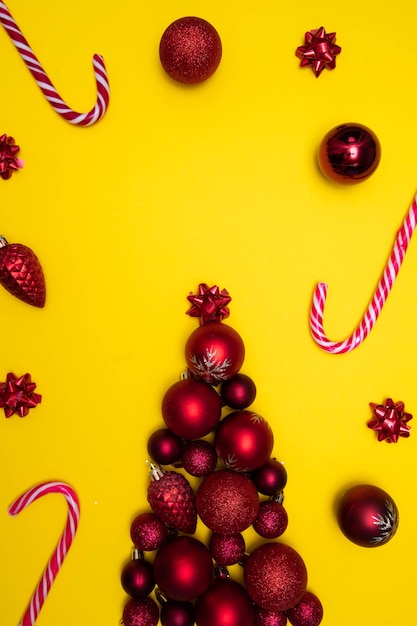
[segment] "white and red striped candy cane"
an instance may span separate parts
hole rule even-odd
[[[395,282],[417,222],[417,195],[416,195],[400,229],[397,234],[391,254],[384,270],[383,275],[376,289],[372,299],[361,321],[352,334],[343,341],[330,341],[323,330],[323,312],[327,294],[327,284],[322,282],[317,284],[314,292],[310,314],[310,329],[314,340],[323,350],[334,354],[345,353],[353,350],[363,342],[373,327]]]
[[[19,626],[32,626],[35,622],[52,585],[71,545],[76,533],[80,515],[80,507],[77,495],[73,488],[64,482],[52,481],[41,483],[25,492],[12,503],[9,508],[9,514],[13,516],[17,514],[39,498],[50,493],[59,493],[65,496],[68,506],[68,514],[66,524],[64,530],[53,554],[48,562],[20,623]]]
[[[0,1],[0,21],[22,58],[48,102],[58,114],[71,124],[82,126],[90,126],[103,117],[107,109],[109,101],[109,82],[103,57],[96,54],[92,57],[97,90],[97,100],[95,106],[88,113],[78,113],[71,109],[59,95],[11,14],[4,2]]]

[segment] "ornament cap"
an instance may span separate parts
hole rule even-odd
[[[228,579],[230,578],[230,574],[226,566],[222,565],[217,565],[214,569],[213,573],[214,579],[218,580],[219,579]]]
[[[8,242],[6,238],[2,235],[0,235],[0,248],[4,247],[8,245]]]
[[[131,560],[144,560],[144,552],[135,547],[132,550],[132,555]]]
[[[163,478],[165,474],[165,473],[161,466],[147,460],[146,462],[149,464],[150,469],[149,473],[152,481],[157,481]]]

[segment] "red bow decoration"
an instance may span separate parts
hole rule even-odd
[[[309,31],[305,33],[305,45],[299,46],[296,50],[296,56],[301,59],[300,67],[310,66],[317,78],[325,68],[330,70],[335,68],[336,64],[335,57],[341,53],[341,47],[335,44],[336,34],[335,32],[327,34],[324,28],[320,28]]]
[[[25,417],[29,412],[29,410],[36,407],[41,401],[42,395],[33,392],[37,385],[31,379],[31,375],[27,373],[23,376],[17,377],[12,373],[7,373],[6,382],[0,383],[0,408],[4,409],[6,419],[16,413],[21,417]]]
[[[378,441],[386,440],[389,443],[396,443],[399,437],[410,437],[410,427],[407,423],[412,419],[412,414],[404,412],[404,403],[400,402],[394,403],[392,399],[388,398],[383,405],[378,405],[370,402],[370,406],[375,416],[367,423],[368,427],[372,429],[378,433]]]
[[[200,283],[197,294],[190,294],[187,298],[193,305],[186,313],[192,317],[199,317],[201,326],[202,325],[215,321],[219,322],[223,319],[228,317],[230,313],[227,305],[231,301],[231,297],[226,289],[220,290],[218,286],[209,287],[204,283]]]
[[[7,181],[12,175],[12,173],[18,169],[23,167],[23,161],[17,158],[16,155],[19,152],[20,148],[15,142],[14,138],[4,134],[0,136],[0,177]]]

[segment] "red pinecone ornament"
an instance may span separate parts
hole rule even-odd
[[[193,490],[187,480],[182,474],[172,471],[165,472],[161,467],[151,464],[151,482],[148,487],[147,498],[152,509],[165,524],[187,534],[192,534],[195,532],[197,523],[197,515]]]
[[[0,282],[6,290],[19,299],[31,305],[42,308],[45,304],[46,291],[43,271],[38,259],[32,250],[28,247],[22,244],[9,244],[5,238],[0,235]]]

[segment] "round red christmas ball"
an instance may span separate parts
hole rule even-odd
[[[208,383],[216,385],[231,378],[237,374],[243,363],[245,355],[245,350],[243,342],[239,334],[232,328],[224,323],[216,322],[211,322],[196,329],[188,338],[185,349],[185,355],[187,366],[195,378],[202,380]]]
[[[221,535],[213,532],[209,542],[209,550],[213,558],[217,563],[217,564],[226,566],[238,563],[244,555],[245,551],[245,541],[242,534],[226,535]]]
[[[286,612],[282,611],[270,611],[257,606],[255,606],[255,619],[254,626],[286,626],[287,622],[287,617]]]
[[[163,67],[170,77],[181,83],[192,84],[201,82],[207,79],[216,71],[222,56],[222,44],[218,33],[214,27],[204,19],[196,17],[183,17],[170,24],[163,34],[160,42],[159,55]]]
[[[258,491],[263,495],[274,496],[283,490],[287,482],[287,473],[285,468],[282,463],[279,462],[275,459],[269,459],[266,463],[251,473],[251,477]]]
[[[168,429],[162,429],[155,430],[149,438],[147,447],[148,453],[155,462],[162,465],[172,464],[180,459],[182,451],[182,439]]]
[[[213,387],[203,381],[190,378],[186,378],[172,385],[165,394],[162,403],[162,416],[167,427],[178,436],[187,439],[198,439],[210,433],[217,425],[220,418],[222,407],[221,399]]]
[[[164,542],[168,536],[168,530],[164,523],[159,519],[155,513],[151,512],[146,512],[137,516],[132,522],[130,530],[130,535],[133,543],[138,550],[143,551],[152,551],[158,549]]]
[[[213,472],[217,464],[217,455],[214,447],[210,442],[203,440],[189,441],[184,447],[181,458],[184,469],[193,476],[198,477],[203,477]]]
[[[381,152],[379,140],[373,132],[364,125],[347,123],[338,126],[329,131],[322,140],[319,150],[318,157],[319,166],[324,174],[332,181],[344,184],[351,184],[360,182],[368,178],[375,170],[380,162]]]
[[[228,380],[223,382],[221,386],[220,394],[224,404],[234,409],[242,410],[248,407],[254,402],[256,395],[256,386],[253,380],[248,376],[239,372],[238,374]]]
[[[288,516],[284,507],[279,503],[273,500],[269,501],[262,501],[260,504],[258,515],[253,524],[255,531],[261,536],[265,538],[272,539],[279,537],[284,533],[288,525]]]
[[[197,626],[253,626],[254,622],[254,610],[252,602],[244,587],[234,580],[225,578],[215,581],[202,596],[198,597],[195,606],[195,616]]]
[[[397,507],[391,496],[383,490],[375,486],[367,484],[361,484],[348,489],[341,498],[338,504],[337,518],[340,528],[345,536],[354,543],[363,547],[376,547],[385,544],[393,537],[397,530],[399,521],[399,515]]]
[[[157,605],[151,597],[145,597],[147,598],[135,599],[130,599],[126,604],[123,611],[123,622],[124,626],[157,626],[159,619],[159,610]]]
[[[195,622],[194,617],[194,608],[191,602],[184,602],[169,600],[167,600],[163,605],[161,609],[160,620],[162,626],[193,626]]]
[[[318,597],[309,591],[306,591],[299,603],[298,603],[287,611],[287,615],[290,622],[293,626],[319,626],[323,617],[323,607]]]
[[[230,470],[219,470],[209,475],[202,480],[196,495],[196,504],[197,512],[204,524],[214,532],[221,535],[232,535],[240,533],[251,525],[256,518],[259,508],[258,494],[251,480],[243,474]]]
[[[246,589],[255,603],[265,609],[275,611],[285,611],[300,601],[306,590],[307,580],[307,572],[305,564],[301,557],[293,548],[281,543],[265,543],[256,548],[248,557],[244,566],[244,581]]]
[[[217,454],[226,466],[239,472],[249,472],[264,465],[270,456],[274,442],[273,432],[265,419],[256,413],[248,411],[236,411],[228,415],[220,422],[215,435],[214,444]]]
[[[180,601],[189,601],[194,599],[205,591],[213,579],[213,563],[210,553],[205,545],[193,537],[184,535],[169,539],[158,551],[154,560],[154,575],[158,586],[169,599]]]
[[[155,582],[152,564],[144,559],[141,558],[132,560],[125,565],[122,571],[121,578],[121,583],[124,590],[127,594],[135,598],[141,598],[150,594],[155,586]]]

